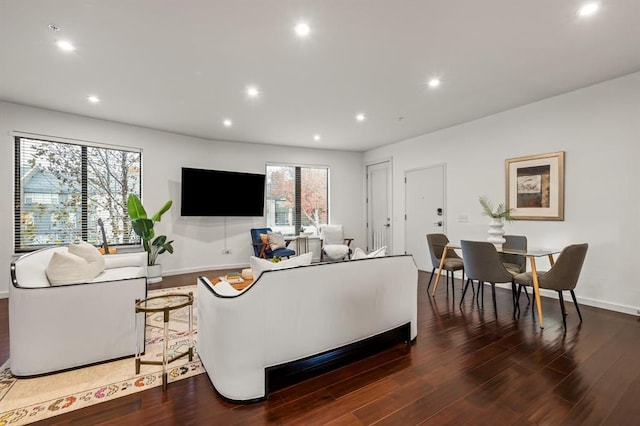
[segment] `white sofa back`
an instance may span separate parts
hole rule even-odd
[[[136,354],[136,344],[144,351],[144,335],[136,336],[136,326],[144,329],[144,316],[135,316],[135,300],[146,298],[146,252],[121,254],[112,254],[105,256],[105,271],[91,282],[59,286],[50,286],[45,273],[49,260],[55,251],[67,250],[66,246],[41,250],[22,256],[11,265],[12,280],[9,291],[10,369],[15,376],[30,376],[44,374]]]
[[[23,288],[30,288],[49,287],[50,284],[46,274],[46,269],[54,252],[67,252],[67,246],[60,246],[35,251],[24,255],[19,258],[20,266],[14,272],[14,283]],[[105,255],[105,270],[90,282],[99,282],[130,278],[142,278],[147,276],[146,252],[134,252],[132,253],[122,253]]]
[[[205,277],[198,278],[198,307],[199,311],[198,353],[213,384],[222,395],[231,400],[243,401],[264,398],[266,394],[265,385],[265,368],[282,364],[341,347],[411,323],[411,340],[417,336],[417,293],[418,271],[412,256],[406,255],[311,265],[273,271],[265,271],[255,283],[244,291],[234,296],[219,295]]]

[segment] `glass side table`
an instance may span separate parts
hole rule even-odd
[[[183,294],[171,293],[163,295],[155,296],[144,299],[137,299],[135,305],[135,314],[144,313],[145,319],[142,333],[146,324],[146,313],[162,312],[164,328],[163,335],[163,356],[162,361],[142,360],[140,350],[140,329],[136,320],[136,355],[135,364],[136,374],[140,374],[140,367],[142,364],[163,366],[162,372],[163,390],[167,389],[167,368],[168,364],[185,356],[189,356],[189,361],[193,361],[193,295],[190,291],[188,294]],[[169,312],[186,307],[189,309],[188,330],[188,350],[178,353],[171,357],[168,356],[168,332],[170,316]]]

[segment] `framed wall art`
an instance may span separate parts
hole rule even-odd
[[[509,159],[505,160],[506,178],[506,192],[507,208],[511,209],[511,216],[518,220],[564,220],[564,151]]]

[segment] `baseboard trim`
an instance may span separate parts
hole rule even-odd
[[[640,308],[626,305],[617,304],[615,303],[588,298],[576,296],[579,304],[612,311],[631,315],[638,316],[640,311]],[[541,296],[558,300],[558,295],[556,291],[551,290],[541,289],[540,292]],[[496,284],[496,287],[499,287],[507,289],[511,291],[511,284]],[[564,297],[566,303],[573,303],[570,296]]]
[[[637,307],[605,301],[576,296],[579,304],[612,311],[635,316],[640,316],[640,307]],[[541,289],[540,294],[542,296],[554,299],[558,299],[558,296],[556,292],[551,290]],[[496,284],[496,287],[504,288],[511,291],[511,284]],[[460,280],[462,279],[462,275],[460,271],[454,271],[454,278]],[[570,297],[565,297],[565,302],[569,303],[573,303]],[[424,272],[431,273],[431,271],[422,271]]]

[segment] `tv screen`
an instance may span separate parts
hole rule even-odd
[[[265,174],[260,174],[191,168],[182,167],[181,197],[181,216],[264,216],[265,179]]]

